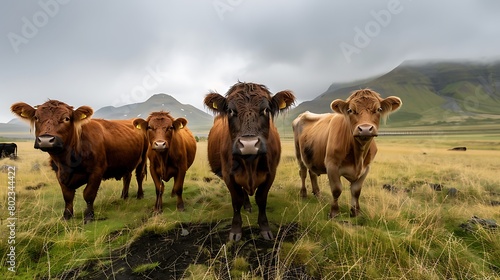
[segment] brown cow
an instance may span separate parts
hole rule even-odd
[[[23,119],[30,121],[35,128],[35,142],[34,147],[50,154],[51,163],[61,187],[65,203],[64,219],[70,219],[73,215],[73,202],[76,189],[84,184],[87,184],[83,192],[87,207],[84,213],[85,223],[94,219],[93,205],[101,180],[113,178],[117,180],[123,178],[122,198],[127,198],[130,183],[133,170],[135,170],[138,187],[137,198],[143,198],[142,182],[145,174],[147,143],[144,135],[135,130],[130,120],[112,121],[100,119],[91,119],[94,110],[87,106],[82,106],[75,110],[71,106],[56,100],[50,100],[34,108],[26,103],[16,103],[11,106],[11,111]]]
[[[133,121],[134,126],[140,129],[146,135],[149,142],[148,156],[150,163],[150,173],[156,188],[156,201],[154,209],[155,214],[162,212],[162,197],[164,190],[164,181],[168,182],[171,178],[175,178],[171,196],[177,195],[177,202],[176,206],[179,211],[184,211],[184,203],[182,197],[183,185],[187,169],[191,166],[194,160],[196,152],[196,141],[190,130],[186,127],[187,121],[184,117],[175,119],[167,112],[153,112],[146,120],[138,118]]]
[[[301,196],[306,197],[305,180],[308,172],[310,176],[313,192],[317,196],[319,193],[317,178],[321,174],[327,174],[333,198],[329,218],[335,217],[339,213],[338,198],[342,191],[340,176],[345,177],[351,184],[351,216],[357,216],[360,209],[358,201],[363,183],[369,171],[369,167],[377,152],[377,148],[374,139],[377,135],[380,119],[397,110],[402,104],[400,98],[392,96],[384,99],[376,92],[368,89],[354,91],[346,101],[338,99],[331,102],[331,107],[334,113],[318,114],[306,112],[298,116],[293,122],[294,138],[296,155],[300,168],[300,176],[302,181]]]
[[[291,91],[281,91],[272,96],[268,89],[263,85],[239,82],[231,87],[225,97],[215,92],[208,93],[204,100],[204,104],[217,115],[214,120],[214,124],[209,133],[208,140],[208,158],[212,171],[224,180],[231,194],[233,209],[233,221],[228,239],[238,241],[242,236],[242,222],[240,210],[244,204],[246,210],[251,210],[249,195],[255,195],[255,199],[259,209],[258,220],[262,236],[269,240],[273,238],[268,222],[266,211],[267,198],[269,190],[274,180],[281,153],[281,147],[279,135],[273,121],[274,116],[294,103],[295,97]]]

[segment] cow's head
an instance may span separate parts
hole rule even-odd
[[[175,119],[167,112],[162,111],[160,112],[152,112],[146,121],[140,118],[134,119],[133,123],[135,127],[142,130],[146,135],[148,139],[151,149],[160,152],[167,152],[170,147],[174,133],[179,130],[184,128],[188,121],[184,118],[179,118]]]
[[[58,153],[76,137],[79,137],[81,130],[81,125],[90,120],[93,113],[93,108],[86,106],[82,106],[75,110],[70,106],[62,102],[55,100],[49,100],[43,104],[33,107],[25,103],[16,103],[11,106],[11,111],[21,118],[30,122],[35,129],[35,141],[34,148],[51,153]]]
[[[345,115],[349,121],[353,136],[359,141],[362,142],[367,141],[378,135],[378,129],[381,118],[386,118],[391,113],[399,109],[402,104],[402,102],[400,98],[393,96],[388,97],[384,99],[376,92],[369,89],[364,89],[353,92],[347,100],[345,101],[339,99],[335,100],[331,103],[331,107],[334,112]]]
[[[239,82],[230,88],[225,97],[217,93],[213,92],[207,94],[204,100],[204,104],[213,112],[227,118],[231,137],[233,145],[232,153],[236,155],[249,155],[264,154],[267,152],[266,139],[268,139],[270,126],[273,125],[273,118],[280,112],[287,109],[295,102],[295,98],[292,92],[287,90],[278,92],[273,97],[266,86],[250,83],[243,83]]]

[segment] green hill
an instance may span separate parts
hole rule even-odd
[[[305,111],[320,113],[332,112],[329,105],[333,100],[339,98],[346,99],[352,91],[364,88],[370,88],[378,92],[384,97],[394,95],[399,97],[404,101],[401,110],[391,116],[387,126],[429,125],[451,123],[490,123],[500,118],[500,93],[496,88],[500,81],[500,63],[481,64],[477,63],[453,62],[435,62],[431,63],[413,62],[405,62],[386,74],[372,79],[346,84],[332,84],[327,91],[310,101],[304,102],[289,112],[285,122],[289,124],[299,114]]]

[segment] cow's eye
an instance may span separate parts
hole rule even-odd
[[[152,130],[152,127],[148,125],[146,129],[148,130]]]
[[[348,108],[347,110],[347,114],[348,112],[349,114],[356,113],[350,108]]]
[[[268,108],[264,108],[262,111],[262,113],[265,117],[266,116],[269,114],[269,109]]]
[[[169,128],[168,126],[168,130],[174,130],[174,126],[170,126]]]
[[[40,119],[36,116],[35,115],[34,119],[37,123],[39,120]]]
[[[228,113],[230,117],[235,116],[237,112],[236,111],[232,109],[228,109]]]
[[[69,122],[70,120],[70,118],[69,117],[65,117],[64,120],[64,122]]]
[[[383,111],[382,107],[380,107],[376,110],[379,112],[382,112]]]

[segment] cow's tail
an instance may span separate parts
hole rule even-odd
[[[143,166],[142,171],[144,175],[144,180],[147,181],[147,159],[146,162]]]
[[[303,164],[302,161],[300,144],[299,140],[300,132],[300,123],[299,125],[300,119],[298,118],[292,122],[292,127],[293,131],[295,152],[296,158],[300,166],[301,165]]]

